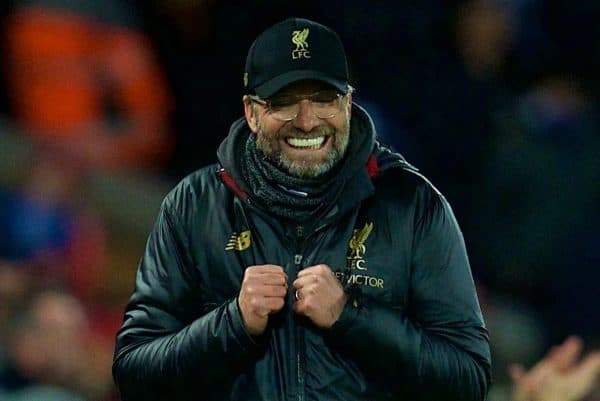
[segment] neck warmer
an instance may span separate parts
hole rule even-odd
[[[330,205],[339,193],[343,183],[345,181],[338,170],[339,163],[321,177],[313,178],[299,178],[289,174],[274,164],[256,147],[256,135],[249,135],[245,145],[245,152],[241,160],[241,169],[242,177],[251,190],[253,197],[261,202],[269,211],[278,216],[300,222],[304,222],[312,216],[317,216],[323,207]]]

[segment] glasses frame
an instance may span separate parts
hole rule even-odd
[[[276,117],[272,108],[270,99],[263,99],[256,95],[249,94],[247,95],[250,100],[266,108],[273,118],[279,121],[284,122],[288,122],[292,121],[298,117],[299,111],[293,116],[288,118],[284,118]],[[299,96],[296,103],[299,103],[304,100],[308,100],[312,107],[313,100],[310,98],[323,91],[318,91],[311,94],[304,96]],[[340,112],[342,108],[340,102],[338,105],[338,110],[334,113],[330,115],[321,117],[314,113],[320,119],[326,120],[335,117]],[[353,92],[353,88],[350,86],[348,86],[348,90],[346,94],[336,93],[336,101],[341,102],[341,99],[345,97],[349,94]]]

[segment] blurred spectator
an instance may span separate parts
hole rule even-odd
[[[98,216],[89,208],[82,196],[82,185],[84,176],[47,152],[32,155],[23,172],[22,183],[18,188],[11,190],[0,188],[0,258],[20,263],[27,268],[29,272],[48,285],[57,284],[66,285],[82,299],[89,298],[98,288],[106,263],[106,232]]]
[[[86,325],[94,337],[87,336],[86,352],[91,359],[86,366],[87,371],[95,371],[97,376],[110,375],[110,366],[114,337],[121,318],[118,309],[102,298],[107,294],[107,239],[105,228],[97,213],[91,209],[85,196],[84,177],[81,172],[61,163],[59,159],[46,152],[33,153],[22,177],[22,184],[13,190],[0,189],[0,259],[7,260],[6,267],[0,270],[2,281],[0,292],[2,303],[0,307],[0,319],[10,322],[19,307],[18,296],[9,296],[17,292],[23,293],[24,285],[37,289],[57,286],[65,289],[76,298],[79,306],[85,308]],[[105,391],[106,383],[90,377],[86,392]],[[97,384],[103,388],[96,389]]]
[[[20,304],[24,302],[25,296],[28,291],[29,281],[24,271],[16,264],[0,259],[0,372],[7,365],[7,353],[6,349],[8,330],[9,324],[14,321],[14,316],[20,309]]]
[[[493,364],[492,369],[492,375],[494,379],[493,394],[508,394],[509,377],[507,375],[507,366],[515,361],[519,361],[524,364],[530,364],[539,359],[548,344],[546,329],[544,322],[538,315],[536,310],[531,307],[528,303],[516,297],[490,292],[478,282],[477,288],[486,322],[486,326],[489,330]],[[491,401],[496,401],[507,397],[490,397]]]
[[[82,305],[73,297],[66,293],[56,290],[42,290],[33,294],[29,302],[25,302],[19,314],[15,314],[9,327],[8,346],[7,352],[9,363],[0,374],[0,389],[7,393],[11,400],[53,399],[68,400],[104,400],[109,398],[112,388],[110,371],[111,349],[100,349],[89,329],[87,317]]]
[[[5,69],[6,67],[3,62],[0,62],[0,116],[8,115],[8,96],[6,88],[7,88]],[[2,1],[0,4],[0,31],[3,31],[4,24],[7,16],[9,14],[10,2],[8,1]],[[0,54],[6,54],[6,50],[5,41],[1,40],[0,43]]]
[[[26,133],[75,167],[95,170],[160,167],[170,154],[172,145],[169,123],[170,101],[164,78],[153,54],[151,45],[141,31],[132,2],[124,0],[15,0],[12,14],[8,17],[4,34],[6,45],[6,68],[9,96],[16,119]]]
[[[569,337],[560,345],[552,348],[544,358],[527,372],[521,365],[514,365],[510,367],[510,373],[514,386],[512,401],[581,401],[597,387],[600,376],[600,351],[589,352],[585,357],[581,358],[583,343],[578,337]]]
[[[500,74],[507,60],[507,55],[514,41],[514,20],[506,8],[498,1],[473,0],[467,2],[459,7],[456,29],[456,35],[457,49],[470,76],[478,77],[494,76]]]
[[[499,113],[498,130],[501,134],[487,156],[476,204],[473,209],[472,227],[473,257],[481,267],[481,278],[487,286],[528,301],[544,319],[553,336],[550,340],[554,341],[571,333],[582,335],[587,339],[597,339],[600,333],[600,324],[597,313],[600,252],[600,243],[598,207],[600,203],[600,145],[598,111],[572,75],[560,74],[543,79],[515,101],[514,106],[503,113]]]
[[[413,120],[408,123],[408,134],[412,137],[408,157],[446,195],[463,227],[468,227],[477,188],[480,178],[480,167],[485,158],[485,153],[496,134],[493,124],[493,113],[513,96],[502,80],[506,57],[514,43],[510,16],[496,2],[480,0],[462,1],[452,13],[448,13],[446,22],[433,30],[429,45],[433,47],[422,63],[421,71],[417,73],[418,90],[413,91],[410,102],[415,110]],[[465,232],[466,246],[471,247],[469,232]],[[474,274],[477,275],[479,266],[473,264]],[[397,146],[399,150],[403,152],[402,146]]]

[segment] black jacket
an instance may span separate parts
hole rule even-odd
[[[244,120],[237,121],[219,155],[227,170],[213,165],[188,176],[166,197],[137,273],[136,287],[126,311],[123,327],[118,334],[113,373],[123,400],[261,400],[265,401],[362,400],[484,400],[490,381],[490,358],[488,338],[479,307],[462,236],[445,197],[402,158],[374,142],[375,133],[367,113],[354,106],[351,139],[368,147],[365,160],[361,160],[335,205],[311,225],[299,226],[279,220],[252,201],[227,157],[227,147],[249,135]],[[259,339],[247,335],[236,300],[246,266],[275,263],[284,267],[291,283],[300,269],[319,263],[329,264],[348,289],[349,300],[339,320],[328,330],[319,329],[292,311],[292,289],[284,310],[270,317],[268,330]]]

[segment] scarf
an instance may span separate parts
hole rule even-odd
[[[256,135],[250,135],[246,141],[244,154],[241,161],[241,169],[242,177],[252,191],[252,198],[257,199],[264,207],[275,215],[299,222],[303,222],[314,216],[318,216],[323,209],[331,205],[340,193],[344,180],[339,171],[339,163],[324,175],[316,178],[301,178],[293,176],[282,170],[272,162],[256,147]]]

